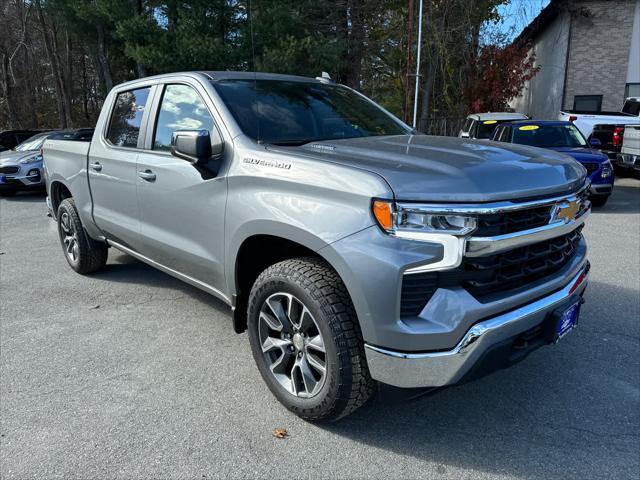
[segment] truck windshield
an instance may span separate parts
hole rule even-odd
[[[372,136],[409,134],[410,130],[384,111],[348,88],[339,85],[310,82],[252,79],[219,80],[214,86],[244,133],[255,140],[265,143],[284,145],[301,145],[312,141],[329,140]]]
[[[575,148],[584,147],[588,144],[578,129],[572,125],[523,125],[521,126],[514,126],[513,131],[513,143],[544,148],[557,147]]]

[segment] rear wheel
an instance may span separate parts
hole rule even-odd
[[[284,261],[269,267],[258,277],[251,291],[248,310],[248,332],[253,355],[261,374],[271,391],[284,406],[301,417],[310,420],[335,420],[352,412],[365,403],[373,394],[375,385],[369,374],[364,353],[364,347],[356,315],[345,287],[336,272],[318,258],[299,258]]]
[[[58,231],[63,251],[66,259],[72,269],[81,274],[86,274],[99,270],[106,264],[108,253],[108,247],[105,243],[96,241],[89,237],[83,227],[75,206],[73,199],[67,198],[61,202],[57,214]]]

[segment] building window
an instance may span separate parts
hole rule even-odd
[[[625,98],[632,97],[640,97],[640,83],[628,83],[627,85],[626,83],[625,94]]]
[[[573,109],[577,111],[586,112],[599,112],[601,109],[603,95],[575,95],[574,98],[574,104]]]

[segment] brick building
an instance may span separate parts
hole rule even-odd
[[[588,111],[618,111],[627,96],[640,96],[640,0],[551,0],[548,6],[527,26],[516,40],[530,45],[540,69],[537,75],[526,84],[522,94],[511,101],[511,107],[519,112],[528,114],[537,119],[556,119],[560,109],[572,109]]]

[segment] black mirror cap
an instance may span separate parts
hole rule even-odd
[[[204,163],[208,162],[213,157],[219,156],[223,150],[223,142],[218,132],[214,129],[213,137],[208,130],[200,129],[202,130],[182,130],[174,131],[172,135],[171,150],[171,154],[177,157],[188,161],[193,164]]]

